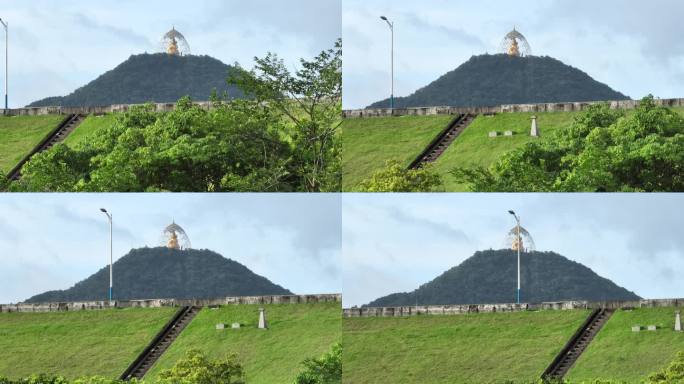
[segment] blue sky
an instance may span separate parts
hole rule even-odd
[[[549,55],[586,72],[592,77],[633,98],[640,98],[650,93],[663,98],[684,97],[684,41],[681,37],[681,16],[684,12],[684,2],[677,0],[573,0],[519,0],[514,2],[499,0],[430,0],[420,1],[398,0],[343,0],[344,80],[343,106],[347,109],[360,108],[390,95],[390,39],[389,28],[378,16],[385,15],[395,22],[395,96],[406,96],[468,60],[473,55],[496,52],[504,35],[515,26],[526,36],[535,55]]]
[[[61,0],[0,0],[0,17],[10,23],[10,106],[19,107],[41,98],[67,94],[127,59],[132,54],[157,51],[162,35],[174,26],[187,38],[193,54],[213,56],[228,64],[238,62],[244,67],[252,68],[254,56],[263,56],[269,51],[277,53],[293,69],[302,57],[311,57],[321,51],[332,47],[335,40],[341,36],[341,0],[292,0],[282,1],[260,0],[196,0],[190,1],[168,0]],[[4,36],[2,36],[2,78],[4,84]]]
[[[133,248],[159,245],[162,231],[173,220],[185,229],[194,248],[212,250],[245,265],[253,271],[298,294],[341,292],[340,255],[341,233],[340,196],[332,194],[147,194],[0,194],[0,303],[18,302],[46,290],[68,288],[108,264],[108,226],[106,216],[98,210],[105,206],[114,216],[114,259],[118,259]]]
[[[539,251],[554,251],[572,260],[582,263],[601,275],[645,298],[661,298],[684,297],[684,280],[680,277],[684,266],[684,219],[681,208],[684,204],[684,194],[456,194],[344,194],[342,199],[343,231],[342,248],[343,306],[361,305],[388,293],[411,291],[465,260],[478,250],[505,248],[505,234],[516,224],[507,211],[512,208],[520,215],[523,225],[531,234]]]

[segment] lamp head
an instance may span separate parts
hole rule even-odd
[[[388,20],[385,16],[381,16],[380,18],[385,21],[389,21]]]
[[[512,210],[507,211],[510,212],[508,213],[515,216],[515,212]]]
[[[107,213],[107,210],[103,208],[100,208],[100,211],[104,213]]]

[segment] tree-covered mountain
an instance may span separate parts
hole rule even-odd
[[[395,98],[395,107],[456,106],[460,107],[479,106],[494,106],[508,104],[543,103],[624,100],[628,97],[593,79],[586,73],[550,57],[516,57],[502,54],[473,56],[465,63],[409,96]],[[388,108],[390,104],[389,98],[369,105],[369,108]]]
[[[289,295],[293,292],[271,282],[267,278],[257,275],[241,264],[209,250],[176,250],[163,247],[134,249],[113,264],[113,285],[114,299],[119,300],[168,298],[184,299],[198,298],[217,298],[231,296],[271,295]],[[109,265],[70,288],[65,290],[50,291],[28,298],[27,303],[102,300],[107,300],[109,283]]]
[[[31,103],[28,107],[53,106],[67,106],[71,107],[88,106],[103,106],[115,104],[137,104],[149,102],[166,103],[175,102],[184,96],[189,96],[194,100],[209,100],[212,91],[216,90],[220,96],[227,92],[229,98],[242,97],[242,93],[235,85],[228,85],[226,80],[234,67],[227,65],[216,59],[208,56],[177,56],[158,53],[134,55],[113,69],[105,73],[86,85],[63,97],[50,97]]]
[[[459,265],[450,269],[431,281],[408,293],[395,293],[377,299],[366,305],[372,307],[419,305],[476,304],[513,303],[516,298],[517,270],[517,253],[511,249],[479,251]],[[523,252],[521,256],[521,301],[527,303],[538,303],[552,301],[585,300],[591,301],[634,300],[641,299],[636,294],[616,285],[611,281],[598,275],[586,266],[568,259],[554,252]]]

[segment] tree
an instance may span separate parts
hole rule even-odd
[[[489,168],[454,168],[450,172],[459,182],[466,183],[472,191],[547,192],[589,192],[616,191],[675,192],[684,190],[684,117],[665,107],[657,106],[651,96],[644,98],[632,114],[611,110],[608,104],[593,105],[576,117],[571,127],[542,142],[534,142],[509,152]]]
[[[184,358],[180,360],[170,369],[165,370],[160,373],[157,384],[244,384],[244,374],[242,366],[237,360],[236,356],[232,355],[221,361],[210,361],[200,350],[189,350]]]
[[[669,365],[658,372],[651,374],[646,381],[647,384],[676,384],[684,382],[684,352],[679,352],[674,360]]]
[[[428,192],[436,190],[442,183],[441,176],[433,171],[429,164],[420,169],[405,169],[398,161],[387,161],[385,168],[377,172],[367,179],[361,182],[355,192]]]
[[[341,40],[338,40],[333,48],[322,52],[311,61],[301,60],[301,67],[293,75],[278,56],[272,53],[263,58],[255,58],[256,64],[254,69],[250,71],[240,69],[228,81],[235,84],[251,99],[251,110],[268,110],[276,112],[288,120],[290,124],[290,135],[293,148],[292,165],[304,188],[307,192],[330,191],[339,191],[341,187],[341,168],[339,127],[341,123],[341,101],[342,79],[341,69],[342,51]]]
[[[342,382],[342,347],[340,343],[332,345],[331,351],[318,358],[309,358],[302,362],[304,370],[297,375],[294,384],[337,384]]]

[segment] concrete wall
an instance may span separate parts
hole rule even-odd
[[[10,109],[8,115],[44,115],[61,114],[65,115],[70,114],[83,114],[87,115],[91,114],[100,115],[108,113],[119,113],[128,111],[132,107],[139,104],[119,104],[115,105],[86,107],[40,107],[26,108]],[[176,103],[157,103],[153,104],[156,112],[168,112],[174,110]],[[209,109],[212,107],[212,103],[208,101],[193,102],[193,104],[199,105],[204,109]]]
[[[443,106],[412,108],[380,109],[369,109],[343,110],[343,118],[350,118],[388,117],[392,116],[410,116],[415,115],[419,116],[434,115],[453,115],[466,113],[477,114],[487,114],[521,112],[565,112],[580,111],[585,109],[591,105],[600,103],[602,102],[570,102],[564,103],[524,104],[492,106],[490,107],[453,107]],[[624,101],[608,101],[612,109],[635,109],[638,105],[640,101],[632,100]],[[684,106],[684,99],[680,98],[678,99],[655,99],[656,104],[671,107],[679,107]]]
[[[115,301],[111,304],[107,301],[74,302],[52,303],[38,303],[0,304],[0,313],[5,312],[50,312],[63,311],[94,310],[114,308],[129,308],[133,307],[146,308],[189,306],[206,306],[252,304],[299,304],[312,303],[341,302],[341,294],[316,294],[312,295],[295,295],[261,296],[228,297],[213,299],[156,299],[121,301]]]
[[[541,310],[560,310],[606,308],[612,309],[627,308],[684,307],[684,299],[654,299],[652,300],[628,301],[594,302],[582,301],[552,302],[534,304],[487,304],[465,305],[441,305],[390,307],[379,307],[347,308],[343,309],[343,317],[394,317],[424,315],[453,315],[473,313],[515,312]]]

